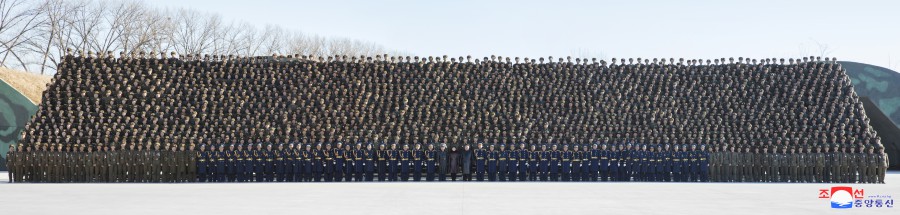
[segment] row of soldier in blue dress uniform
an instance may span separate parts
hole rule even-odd
[[[490,181],[673,181],[677,182],[708,181],[709,154],[704,145],[674,145],[673,149],[668,145],[626,144],[608,144],[570,145],[531,145],[529,149],[523,144],[507,146],[503,144],[486,146],[479,143],[473,150],[466,144],[461,151],[448,151],[446,145],[437,146],[429,144],[423,149],[421,144],[415,144],[413,148],[405,144],[399,150],[396,144],[387,145],[381,144],[375,150],[373,144],[348,144],[336,143],[334,147],[330,144],[303,145],[299,144],[258,144],[254,147],[237,145],[201,147],[197,155],[197,177],[199,182],[302,182],[367,181],[444,181],[449,179],[456,180],[459,173],[463,180]]]

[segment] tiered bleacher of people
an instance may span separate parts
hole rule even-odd
[[[385,181],[427,180],[550,181],[796,182],[883,183],[887,157],[844,70],[833,59],[814,57],[794,59],[764,59],[736,58],[704,59],[642,58],[612,59],[488,57],[338,56],[281,55],[250,57],[164,53],[88,53],[66,54],[36,113],[17,145],[10,149],[11,182],[74,182]]]

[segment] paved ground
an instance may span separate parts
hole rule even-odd
[[[898,214],[898,208],[873,208],[831,209],[829,200],[817,198],[818,190],[839,184],[680,183],[429,183],[263,183],[241,184],[7,184],[7,176],[4,171],[0,179],[0,206],[5,210],[4,214],[50,214],[59,215],[82,214],[155,214],[237,214],[246,215],[269,214],[367,214],[495,214],[567,214],[831,214]],[[888,175],[887,184],[849,184],[855,188],[864,188],[867,195],[891,195],[896,201],[900,199],[900,171]]]

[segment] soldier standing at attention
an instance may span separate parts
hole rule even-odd
[[[847,146],[850,150],[851,151],[847,154],[847,158],[849,162],[847,174],[848,178],[846,183],[858,183],[857,176],[857,171],[859,170],[858,155],[855,150],[856,148],[852,146]]]
[[[322,149],[322,145],[321,143],[317,143],[316,148],[312,153],[314,157],[313,158],[313,162],[312,164],[314,177],[313,177],[315,182],[319,182],[321,181],[323,177],[324,165],[325,162],[324,157],[324,153]]]
[[[529,172],[529,164],[528,164],[531,153],[529,151],[526,147],[525,143],[520,143],[519,148],[516,152],[517,165],[516,163],[518,180],[521,181],[527,181]]]
[[[355,157],[354,151],[351,146],[351,144],[346,144],[343,151],[344,155],[344,168],[343,166],[344,173],[344,180],[349,182],[353,180],[353,174],[355,169],[354,165],[355,165]]]
[[[195,149],[196,147],[194,143],[192,142],[184,152],[184,157],[188,159],[185,163],[187,170],[187,174],[185,177],[185,181],[190,182],[196,182],[197,180],[197,158]]]
[[[305,149],[301,151],[301,155],[302,175],[301,180],[304,182],[312,182],[313,180],[314,165],[313,161],[316,157],[316,155],[312,148],[311,144],[306,144]]]
[[[354,165],[354,169],[355,175],[354,180],[358,182],[364,181],[365,177],[366,170],[367,168],[366,163],[371,160],[371,157],[368,157],[368,151],[362,147],[362,143],[357,143],[356,148],[353,154]]]
[[[267,143],[266,148],[263,152],[265,158],[264,163],[265,168],[264,169],[264,176],[265,182],[275,182],[276,166],[276,158],[278,158],[278,152],[273,149],[272,143]]]
[[[335,148],[331,150],[332,156],[333,154],[333,162],[334,162],[332,174],[332,181],[340,182],[343,178],[344,166],[344,151],[342,147],[343,146],[342,142],[337,142]]]
[[[437,153],[434,149],[434,145],[432,144],[428,144],[428,148],[424,153],[425,164],[426,174],[426,181],[434,181],[435,179],[435,175],[437,160],[436,162]]]
[[[615,144],[609,146],[610,150],[604,150],[601,156],[605,156],[610,159],[607,164],[603,165],[603,157],[601,157],[600,162],[601,162],[600,167],[600,173],[606,172],[606,175],[601,176],[603,179],[603,181],[619,181],[619,151]],[[606,143],[604,143],[602,148],[606,148]],[[603,168],[606,168],[605,172]]]
[[[425,157],[425,154],[419,143],[416,143],[415,146],[414,150],[410,151],[411,155],[410,159],[412,163],[413,170],[412,172],[412,176],[414,181],[420,181],[422,176],[421,174],[423,171],[423,165]]]
[[[508,166],[507,162],[509,153],[504,149],[506,148],[505,144],[500,144],[499,151],[496,152],[497,156],[497,160],[496,173],[495,173],[498,181],[506,181],[506,177],[508,174]]]
[[[409,146],[406,144],[404,144],[402,150],[399,154],[399,158],[400,166],[399,164],[400,176],[400,180],[405,182],[409,180],[410,174],[409,175],[410,167],[410,160],[412,156],[412,152],[409,150]]]
[[[889,162],[889,157],[885,154],[883,150],[885,149],[880,146],[878,146],[878,150],[875,156],[876,156],[876,163],[877,167],[876,171],[878,175],[878,179],[877,183],[885,184],[885,178],[886,170],[888,166]]]
[[[840,165],[837,171],[838,172],[835,183],[849,183],[849,172],[850,160],[849,155],[847,152],[847,148],[842,145],[839,145],[838,148],[841,152],[837,152],[838,158]]]
[[[391,149],[386,152],[386,154],[388,159],[389,181],[397,181],[400,169],[400,156],[401,158],[400,152],[397,148],[397,144],[396,143],[392,143],[391,145]]]
[[[601,175],[604,175],[605,173],[601,174],[601,164],[608,164],[608,157],[604,156],[603,153],[606,150],[605,143],[602,151],[599,149],[599,145],[597,143],[593,143],[589,154],[587,157],[589,158],[589,170],[590,172],[588,176],[590,179],[590,181],[596,181],[600,180]],[[601,158],[603,160],[601,163]]]
[[[858,174],[857,180],[856,183],[865,183],[864,178],[866,174],[867,159],[867,155],[865,154],[865,150],[864,146],[860,145],[860,149],[858,153],[857,152],[855,156],[856,160],[856,163],[855,168]]]
[[[539,160],[540,181],[549,181],[549,172],[550,160],[551,153],[547,150],[547,146],[544,144],[541,145],[541,150],[540,152],[536,152]]]
[[[832,183],[833,181],[832,176],[834,173],[834,169],[837,167],[835,163],[836,161],[835,153],[831,151],[830,152],[831,146],[830,144],[824,144],[823,148],[824,150],[825,163],[824,166],[824,174],[822,175],[823,179],[819,182],[822,183]]]
[[[365,173],[364,180],[368,182],[374,181],[374,175],[376,168],[380,168],[380,166],[377,166],[375,158],[376,153],[374,150],[373,145],[374,144],[370,143],[366,145],[366,149],[362,150],[362,157],[365,164]],[[382,174],[378,174],[380,178],[385,176]]]
[[[278,143],[278,149],[271,151],[274,161],[272,162],[273,166],[273,172],[271,181],[276,182],[284,182],[285,180],[286,167],[285,158],[286,158],[285,153],[285,149],[283,143]]]
[[[215,172],[214,174],[216,178],[215,181],[218,182],[227,182],[227,161],[228,157],[225,151],[225,145],[221,145],[217,148],[220,149],[214,154],[215,162]],[[212,148],[215,150],[215,147]]]
[[[700,178],[701,182],[709,182],[709,156],[710,156],[705,144],[700,146],[702,147],[701,148],[699,152]]]
[[[388,163],[389,157],[388,155],[389,151],[383,143],[379,143],[378,149],[374,153],[376,161],[376,172],[378,176],[378,181],[382,181],[382,182],[387,180],[388,167]]]
[[[18,163],[19,163],[17,155],[17,149],[15,144],[11,144],[6,155],[8,172],[8,179],[9,179],[8,183],[13,183],[20,182],[16,180],[16,174],[18,174]]]
[[[816,145],[816,152],[815,152],[813,161],[814,163],[814,169],[813,178],[810,179],[810,182],[817,183],[825,183],[824,179],[826,174],[825,171],[826,157],[825,153],[822,152],[822,145]]]
[[[540,174],[540,168],[539,168],[541,161],[540,151],[537,150],[536,144],[530,144],[530,150],[526,151],[527,155],[527,177],[526,175],[527,181],[538,181]]]
[[[549,153],[549,174],[550,178],[549,181],[559,181],[559,172],[561,156],[561,152],[557,150],[557,145],[555,144],[551,146],[551,149]]]
[[[509,147],[509,149],[507,153],[507,169],[506,167],[507,173],[507,180],[512,181],[516,181],[518,169],[517,167],[519,160],[519,152],[516,148],[515,144],[511,143]]]
[[[574,181],[581,181],[581,177],[580,177],[583,171],[582,172],[581,166],[583,157],[583,153],[580,149],[579,145],[577,144],[573,144],[572,158],[571,173],[571,180]]]
[[[874,147],[869,146],[871,147],[868,148],[866,155],[865,153],[866,161],[865,165],[866,171],[865,169],[866,174],[864,182],[867,183],[878,183],[878,175],[877,171],[878,167],[878,160],[874,152]]]
[[[207,162],[209,159],[209,154],[206,150],[206,145],[201,143],[199,152],[197,152],[195,156],[197,157],[197,180],[200,182],[207,182],[208,175],[207,170]]]
[[[234,172],[232,181],[243,182],[247,181],[247,167],[246,163],[252,162],[252,158],[245,156],[246,151],[243,148],[243,144],[238,143],[235,148],[236,150],[232,152],[233,166],[233,170]],[[252,166],[249,167],[252,169]]]
[[[438,181],[446,181],[448,173],[450,172],[450,153],[446,143],[441,143],[440,147],[436,154],[438,173]],[[455,176],[454,179],[455,181]]]
[[[486,169],[486,163],[488,158],[488,154],[485,151],[483,147],[483,143],[478,143],[477,147],[474,151],[475,162],[476,170],[476,180],[479,181],[484,181],[484,177]]]
[[[499,159],[499,154],[496,150],[495,152],[495,147],[493,144],[489,146],[489,151],[486,153],[487,157],[487,167],[488,181],[496,181],[497,179],[497,159]]]

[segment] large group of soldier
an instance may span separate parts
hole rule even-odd
[[[41,147],[37,150],[12,148],[8,155],[10,166],[10,182],[61,183],[66,182],[271,182],[413,181],[564,181],[732,182],[850,183],[883,183],[887,160],[884,153],[862,148],[858,153],[836,145],[831,153],[826,146],[773,149],[770,153],[767,147],[737,149],[733,146],[710,147],[693,145],[603,144],[580,145],[547,146],[519,144],[485,146],[479,143],[473,150],[466,144],[461,151],[455,147],[448,149],[446,144],[428,144],[427,149],[416,143],[415,147],[379,144],[376,150],[372,144],[343,144],[339,142],[333,148],[331,144],[282,144],[230,145],[189,147],[173,145],[161,148],[143,149],[132,146],[125,150],[118,150],[114,147],[103,147],[96,150],[80,145],[71,149],[59,144],[56,148]]]
[[[475,178],[510,179],[510,168],[536,180],[582,180],[586,169],[588,178],[605,180],[832,182],[843,181],[871,183],[886,165],[883,149],[843,68],[833,59],[806,57],[799,59],[619,59],[605,60],[570,58],[449,57],[370,56],[326,56],[297,55],[262,57],[193,55],[179,56],[173,53],[120,53],[118,58],[108,51],[64,56],[38,110],[9,159],[22,181],[263,181],[316,179],[367,168],[397,170],[399,175],[375,174],[387,180],[429,172],[426,164],[398,161],[395,169],[390,164],[356,165],[353,146],[332,146],[328,143],[379,143],[390,147],[370,153],[393,152],[402,160],[400,147],[412,146],[413,156],[421,160],[417,144],[441,143],[457,149],[480,142],[497,149],[496,171],[491,171],[492,155],[478,155],[477,149],[455,166],[462,176],[473,167]],[[540,158],[502,158],[513,150],[532,151],[510,145],[523,143],[529,148],[549,148],[547,177],[521,170],[526,167],[542,171]],[[586,158],[587,143],[609,148],[608,165],[597,164],[599,177],[592,177],[594,155]],[[282,177],[279,171],[305,172],[308,166],[313,176]],[[811,150],[824,147],[825,161],[820,162]],[[308,157],[301,151],[320,151]],[[281,153],[294,150],[302,153]]]

